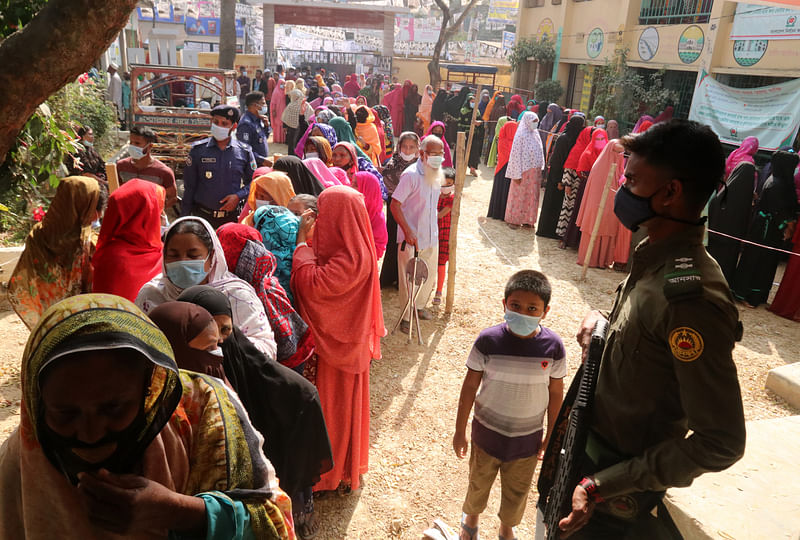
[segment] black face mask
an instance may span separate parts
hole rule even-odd
[[[634,194],[623,184],[616,193],[614,201],[614,212],[622,224],[631,231],[636,232],[641,224],[653,218],[657,217],[691,225],[701,225],[706,222],[706,217],[696,221],[691,221],[658,214],[652,209],[651,200],[664,186],[658,190],[649,197],[643,197]]]
[[[92,472],[104,469],[116,474],[129,474],[135,471],[135,467],[142,457],[143,450],[137,442],[145,426],[144,399],[138,414],[128,427],[118,432],[110,432],[100,440],[93,443],[86,443],[74,437],[65,437],[58,434],[47,425],[42,414],[39,429],[41,446],[45,454],[53,465],[65,475],[72,485],[78,485],[78,474],[82,472]],[[110,443],[116,443],[116,448],[111,456],[100,462],[95,463],[87,462],[73,453],[70,449],[90,449],[102,447]]]

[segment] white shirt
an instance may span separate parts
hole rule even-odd
[[[122,82],[119,74],[116,72],[110,76],[108,90],[109,100],[117,106],[117,111],[119,112],[123,110],[122,95]]]
[[[417,237],[417,246],[420,251],[429,248],[438,246],[438,235],[437,206],[441,188],[437,182],[433,187],[424,179],[424,163],[419,160],[407,168],[401,174],[397,187],[391,197],[401,203],[403,215],[408,225]],[[405,235],[402,228],[398,226],[397,243],[405,241]]]

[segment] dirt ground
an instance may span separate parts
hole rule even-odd
[[[451,445],[458,395],[465,370],[464,361],[479,330],[502,321],[502,297],[505,280],[518,268],[536,268],[548,275],[553,285],[552,309],[544,323],[562,336],[567,349],[570,379],[581,358],[574,337],[582,317],[591,308],[610,309],[617,284],[624,274],[593,269],[582,283],[575,251],[561,251],[554,240],[537,238],[531,230],[510,230],[504,223],[484,218],[490,196],[493,172],[483,166],[479,178],[466,178],[458,242],[458,266],[454,312],[447,316],[439,309],[434,321],[423,321],[424,346],[408,345],[404,336],[388,335],[383,341],[383,359],[374,362],[371,371],[371,436],[370,469],[362,489],[346,497],[331,496],[316,503],[322,527],[318,539],[367,539],[394,538],[415,539],[439,517],[455,527],[458,523],[467,480],[467,462],[454,456]],[[768,370],[797,360],[798,324],[776,316],[763,308],[740,310],[746,333],[734,352],[744,397],[746,418],[752,420],[799,414],[779,398],[763,389]],[[4,440],[19,422],[19,361],[29,332],[12,312],[0,313],[0,335],[6,336],[0,354],[0,441]],[[498,525],[499,486],[495,486],[482,522],[484,537],[493,537]],[[398,293],[383,291],[385,323],[390,331],[400,313]],[[523,523],[518,528],[518,538],[533,538],[536,494],[532,491]]]

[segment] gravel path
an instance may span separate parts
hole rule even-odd
[[[322,526],[318,539],[339,539],[420,538],[421,532],[439,517],[457,526],[467,478],[467,461],[456,458],[450,446],[465,359],[479,330],[502,321],[502,298],[504,283],[513,271],[523,268],[541,269],[553,283],[552,309],[544,323],[561,335],[567,348],[570,379],[579,362],[579,349],[573,337],[586,311],[593,308],[609,309],[622,273],[591,269],[586,282],[581,282],[576,252],[558,250],[557,241],[536,237],[530,229],[511,230],[502,222],[485,219],[493,172],[482,166],[478,178],[467,177],[462,206],[459,240],[457,286],[454,312],[446,317],[440,310],[434,321],[422,321],[426,346],[407,345],[404,336],[390,335],[383,340],[383,358],[373,363],[371,374],[371,440],[370,471],[365,477],[365,488],[346,497],[332,495],[316,503]],[[761,309],[740,309],[745,328],[744,339],[733,352],[739,371],[747,420],[799,414],[776,396],[764,390],[767,370],[796,360],[800,326]],[[19,421],[19,362],[28,332],[12,312],[0,313],[0,335],[6,336],[0,355],[0,440],[4,440]],[[484,536],[493,538],[498,522],[499,488],[495,485],[483,523]],[[401,312],[396,292],[383,291],[385,323],[390,330]],[[536,494],[532,492],[523,522],[518,529],[519,538],[533,538]]]

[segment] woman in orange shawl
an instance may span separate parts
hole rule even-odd
[[[95,249],[91,237],[91,224],[98,216],[102,209],[99,182],[94,178],[79,176],[65,178],[61,180],[48,210],[41,222],[34,225],[25,242],[25,248],[8,283],[8,298],[14,310],[29,329],[35,325],[43,312],[53,304],[65,298],[91,291],[92,275],[91,258]]]
[[[371,359],[381,359],[380,338],[386,333],[382,311],[378,272],[372,229],[362,195],[348,186],[335,186],[322,191],[318,200],[318,217],[305,213],[297,237],[297,247],[294,253],[291,286],[301,315],[311,328],[317,345],[318,364],[316,382],[333,450],[334,468],[323,476],[313,490],[320,491],[359,489],[360,476],[368,471],[369,431],[369,368]],[[313,228],[314,248],[304,242]]]
[[[253,215],[258,208],[269,204],[286,207],[291,199],[296,195],[289,177],[286,173],[278,171],[272,171],[253,180],[250,185],[250,189],[247,201],[242,213],[239,218],[239,222],[253,227]]]
[[[161,271],[161,260],[163,247],[161,239],[161,216],[165,202],[165,191],[163,187],[135,177],[121,186],[111,194],[102,224],[92,265],[94,269],[93,292],[113,294],[134,301],[141,287]]]
[[[423,122],[423,132],[427,132],[431,122],[431,115],[434,96],[433,90],[431,85],[426,85],[423,93],[421,102],[417,113]]]
[[[367,155],[376,167],[381,167],[380,155],[383,149],[378,131],[374,124],[375,120],[375,116],[371,110],[365,106],[360,106],[355,110],[356,122],[355,134],[359,146]]]

